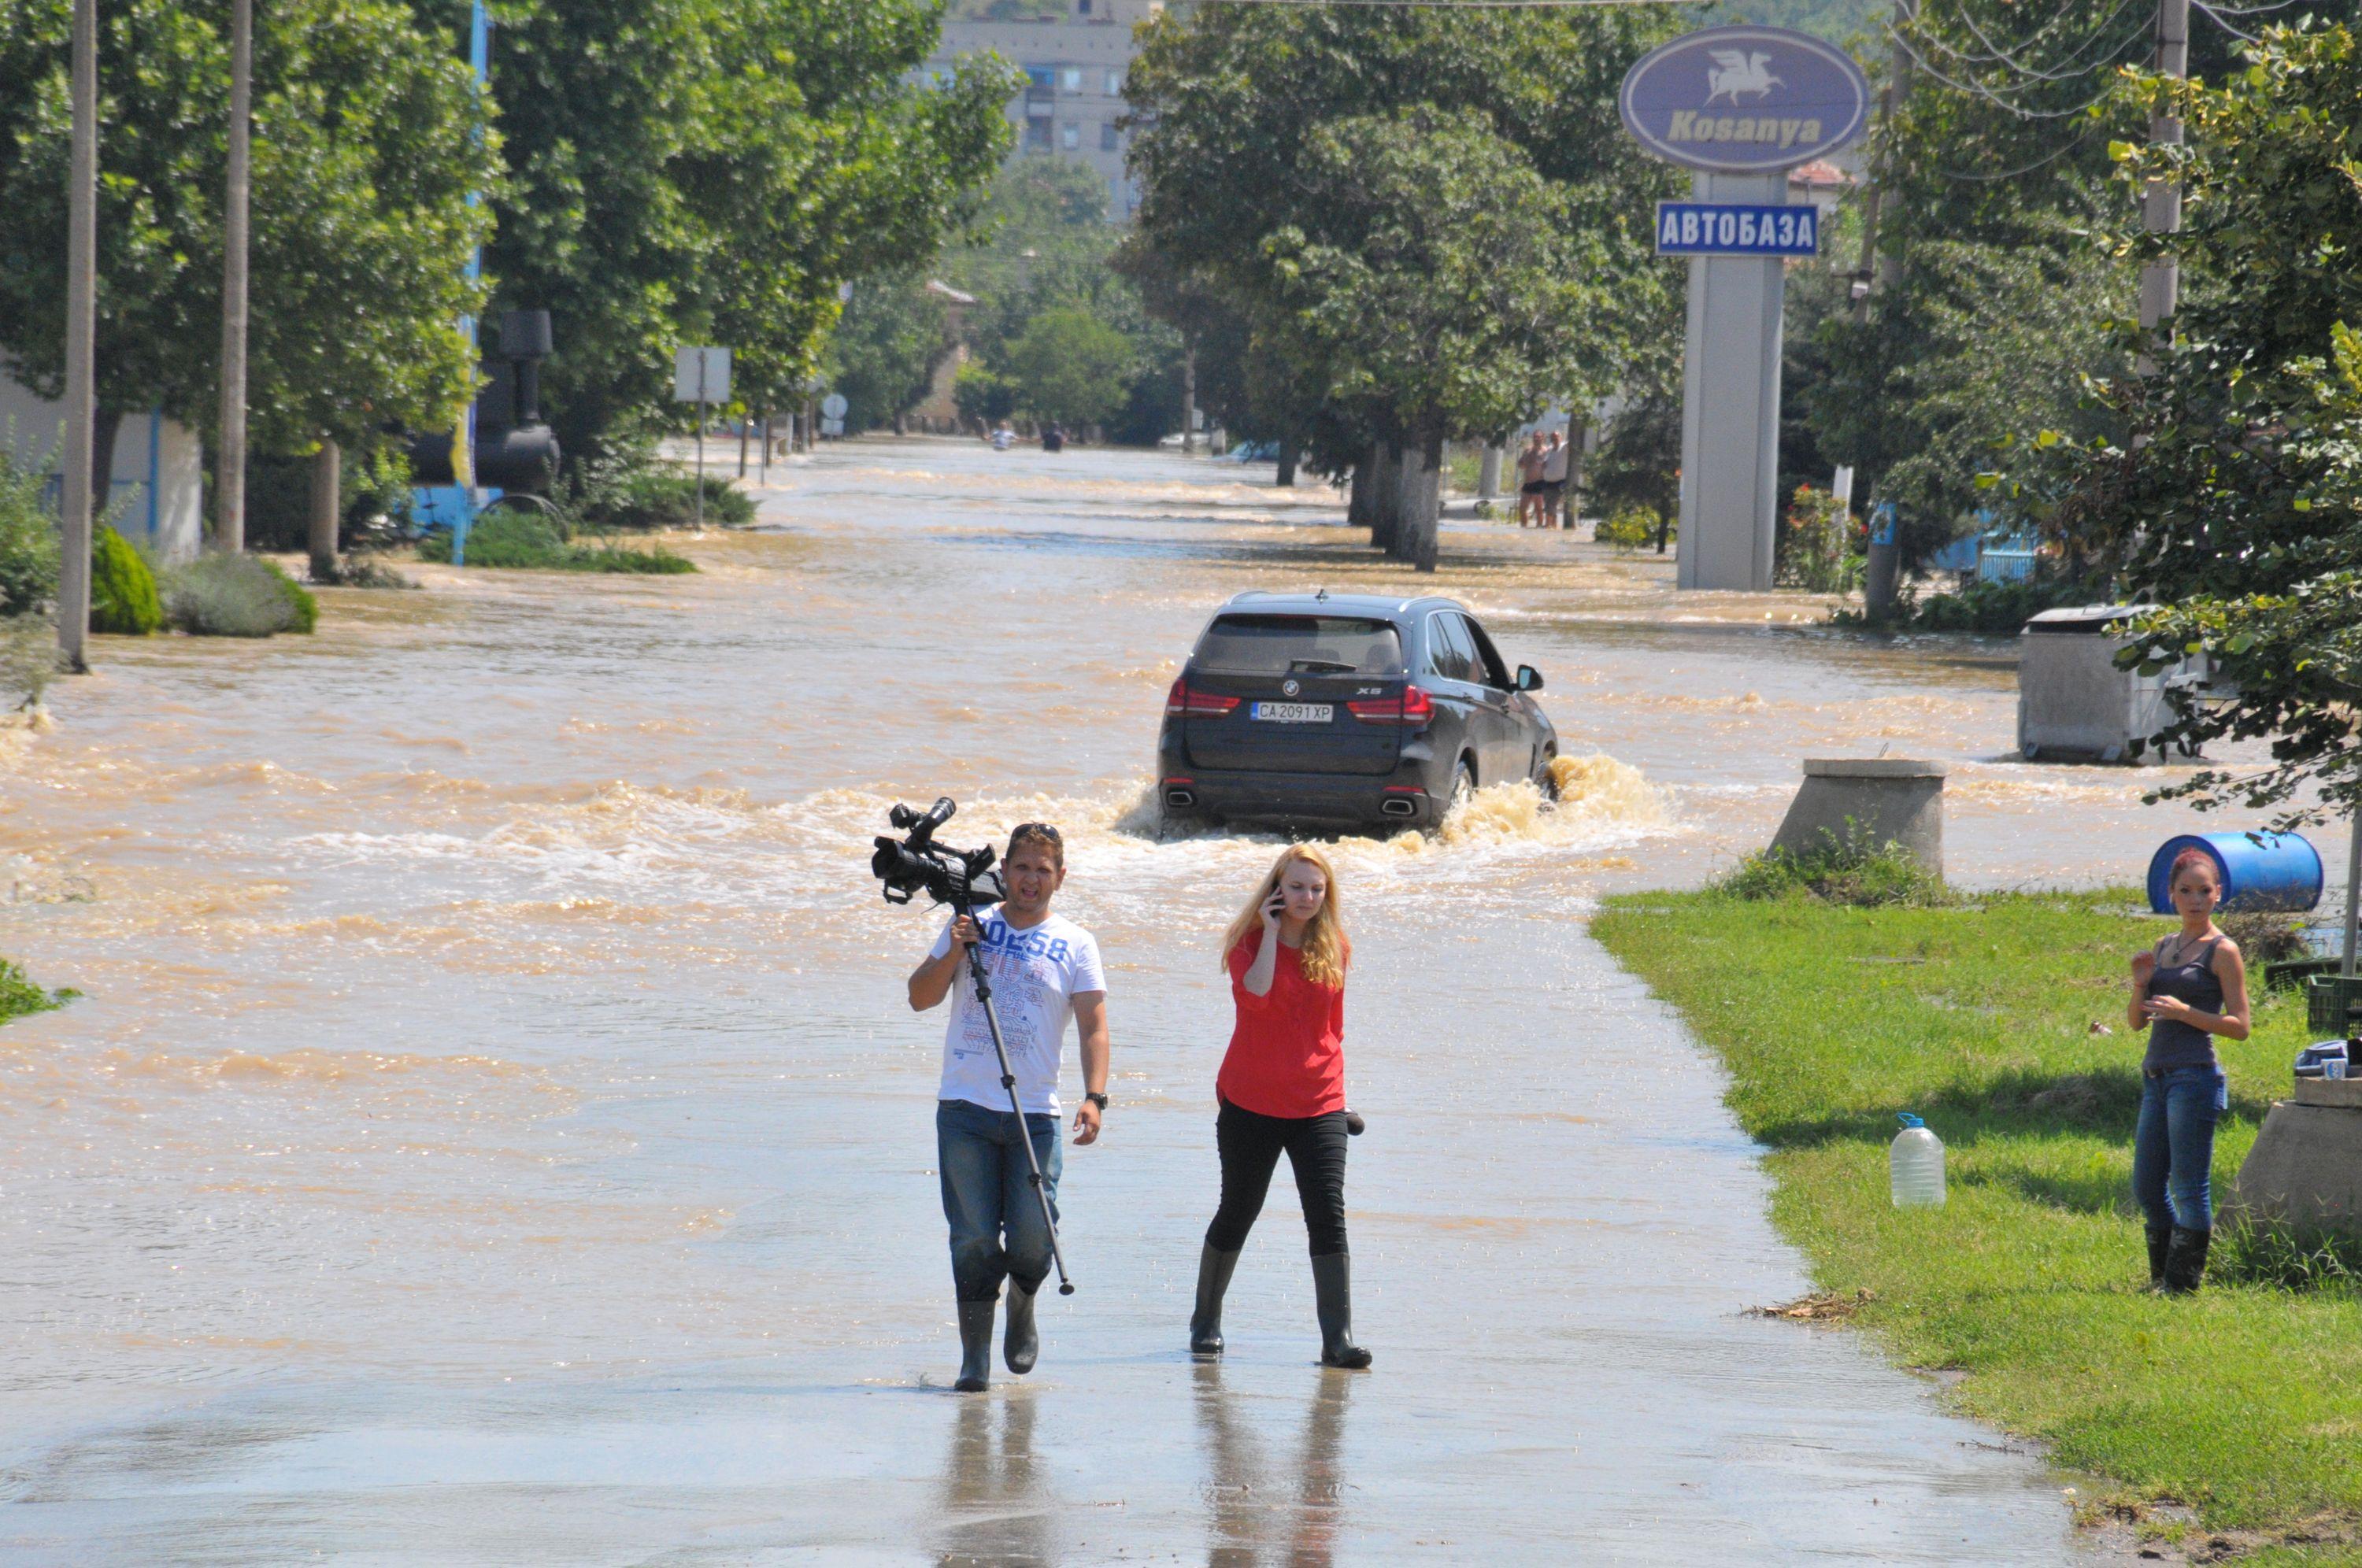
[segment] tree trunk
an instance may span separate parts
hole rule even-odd
[[[1182,450],[1186,456],[1195,453],[1196,383],[1194,352],[1194,344],[1185,337],[1182,369]]]
[[[1502,445],[1487,442],[1483,446],[1480,460],[1478,489],[1479,500],[1490,501],[1498,495],[1505,453]]]
[[[743,480],[747,471],[751,428],[751,420],[742,416],[740,421],[741,426],[739,442],[737,477]]]
[[[335,440],[324,437],[315,458],[311,477],[308,539],[311,580],[318,583],[331,583],[337,580],[338,532],[340,519],[341,449]]]
[[[1419,572],[1432,572],[1436,568],[1444,442],[1440,430],[1417,439],[1402,450],[1400,471],[1401,516],[1397,556],[1411,562]]]
[[[1671,528],[1677,513],[1679,502],[1679,488],[1677,480],[1662,498],[1660,509],[1660,519],[1655,540],[1655,553],[1661,556],[1666,554]]]
[[[1402,512],[1400,489],[1401,450],[1392,440],[1381,440],[1374,447],[1371,523],[1374,546],[1391,558],[1397,556]]]
[[[1578,414],[1570,417],[1568,435],[1568,479],[1562,497],[1562,526],[1569,531],[1575,528],[1579,518],[1584,470],[1584,443],[1587,430],[1587,421]]]
[[[113,500],[113,471],[116,447],[124,413],[101,406],[94,409],[92,428],[91,487],[93,537],[97,528],[110,523]]]
[[[1283,438],[1278,445],[1275,486],[1282,488],[1294,488],[1297,483],[1298,458],[1297,449],[1293,440]]]
[[[1373,523],[1373,505],[1375,487],[1373,470],[1374,447],[1371,447],[1353,466],[1350,475],[1347,502],[1347,523],[1349,527],[1370,527]]]

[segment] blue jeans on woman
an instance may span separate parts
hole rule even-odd
[[[2134,1145],[2133,1186],[2149,1229],[2159,1231],[2175,1227],[2196,1231],[2212,1230],[2210,1175],[2216,1121],[2227,1110],[2227,1078],[2218,1066],[2189,1066],[2166,1069],[2162,1077],[2146,1077]]]
[[[1051,1233],[1040,1202],[1034,1198],[1014,1111],[993,1110],[964,1100],[937,1101],[938,1161],[943,1204],[949,1229],[956,1297],[962,1301],[996,1301],[1004,1275],[1030,1295],[1037,1291],[1052,1264]],[[1056,1116],[1031,1113],[1024,1118],[1054,1216],[1057,1183],[1062,1170],[1062,1147]]]

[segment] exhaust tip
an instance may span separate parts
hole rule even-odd
[[[1187,808],[1195,805],[1194,794],[1190,790],[1184,789],[1169,789],[1164,791],[1164,801],[1167,805],[1181,808]]]
[[[1399,798],[1389,798],[1381,802],[1381,811],[1387,815],[1400,817],[1410,817],[1417,813],[1417,805],[1412,800]]]

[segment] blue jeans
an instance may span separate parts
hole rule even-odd
[[[2193,1066],[2169,1069],[2162,1077],[2146,1077],[2135,1139],[2133,1177],[2135,1195],[2151,1229],[2212,1229],[2210,1174],[2216,1121],[2227,1109],[2227,1079],[2220,1067]]]
[[[965,1100],[939,1100],[937,1112],[938,1164],[957,1298],[963,1301],[995,1301],[1004,1275],[1030,1294],[1037,1291],[1052,1264],[1051,1232],[1032,1187],[1013,1111],[991,1110]],[[1032,1113],[1024,1118],[1054,1216],[1057,1183],[1063,1167],[1057,1117]]]

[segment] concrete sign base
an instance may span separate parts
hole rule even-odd
[[[2270,1109],[2224,1207],[2224,1221],[2234,1218],[2288,1225],[2299,1231],[2326,1231],[2362,1240],[2362,1081],[2296,1080],[2294,1099],[2277,1102]]]
[[[1943,875],[1943,788],[1948,770],[1945,763],[1875,757],[1871,759],[1806,759],[1803,764],[1805,778],[1771,846],[1800,856],[1827,847],[1831,839],[1842,845],[1857,834],[1872,845],[1897,844],[1931,874]]]
[[[1772,587],[1784,272],[1779,257],[1715,256],[1690,259],[1685,346],[1683,435],[1677,586],[1683,590],[1768,591]],[[1699,202],[1787,205],[1786,173],[1733,174],[1701,170],[1693,173],[1693,197]]]

